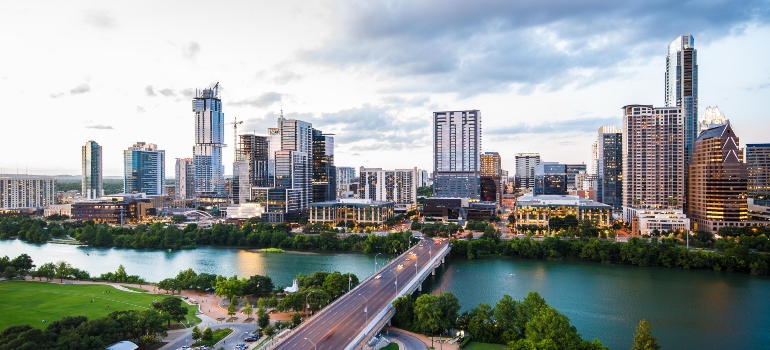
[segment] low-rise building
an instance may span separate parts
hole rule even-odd
[[[586,220],[594,220],[600,228],[611,226],[612,212],[612,207],[608,205],[600,203],[573,195],[540,195],[538,196],[526,195],[517,199],[513,214],[515,215],[516,221],[516,225],[536,225],[547,226],[550,218],[563,218],[569,215],[575,216],[579,221]]]
[[[394,216],[394,212],[395,202],[375,201],[367,199],[341,199],[337,201],[332,201],[312,203],[309,206],[309,223],[327,223],[334,225],[344,221],[350,221],[361,226],[381,226],[390,218]]]
[[[634,208],[624,207],[625,215],[631,218],[632,236],[649,235],[656,231],[660,232],[673,231],[688,231],[690,228],[690,219],[688,219],[681,209],[649,208]]]
[[[92,220],[97,223],[120,224],[145,220],[149,217],[156,215],[156,209],[153,205],[151,199],[148,199],[144,193],[138,193],[134,194],[119,194],[107,196],[100,199],[77,201],[71,204],[71,218],[77,220]]]
[[[72,216],[72,208],[71,204],[58,204],[56,205],[51,205],[45,208],[44,207],[43,216],[46,217],[54,215],[63,215]]]

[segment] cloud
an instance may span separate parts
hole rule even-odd
[[[85,22],[88,24],[101,29],[111,29],[115,28],[115,22],[113,18],[106,12],[102,10],[93,10],[85,13],[84,18]]]
[[[192,60],[196,58],[201,49],[200,45],[196,42],[190,42],[190,43],[183,47],[183,57]]]
[[[304,76],[295,73],[290,71],[283,71],[282,73],[277,76],[273,79],[276,84],[282,85],[294,80],[301,80]]]
[[[231,103],[231,105],[236,106],[244,106],[261,107],[259,108],[267,107],[273,104],[282,100],[282,94],[275,92],[266,92],[259,96]]]
[[[97,125],[92,125],[86,126],[87,129],[91,129],[106,130],[111,130],[115,129],[113,127],[108,125],[103,125],[99,124]]]
[[[136,106],[136,109],[137,113],[144,113],[146,112],[145,108],[144,108],[140,106]]]
[[[596,133],[599,127],[606,125],[618,125],[623,121],[617,117],[591,117],[589,118],[584,118],[561,120],[551,121],[544,123],[534,124],[530,124],[522,122],[502,127],[488,128],[484,128],[484,135],[509,137],[517,135],[528,134],[587,133]]]
[[[64,95],[64,93],[52,93],[54,94],[50,94],[51,99],[52,98],[56,98],[60,97]]]
[[[345,68],[365,68],[397,79],[393,91],[455,92],[464,95],[512,90],[527,93],[535,89],[556,90],[566,85],[586,86],[617,76],[633,64],[664,56],[667,45],[681,34],[693,33],[697,45],[741,32],[750,23],[766,24],[770,22],[770,5],[764,0],[748,0],[737,6],[730,1],[687,2],[632,0],[628,1],[596,0],[587,3],[568,0],[555,0],[538,2],[481,0],[476,1],[448,0],[365,2],[337,0],[335,11],[335,34],[319,48],[300,53],[300,59]]]
[[[152,85],[149,85],[145,87],[145,91],[148,97],[149,96],[157,96]]]
[[[89,85],[84,83],[70,90],[70,93],[74,95],[75,94],[81,94],[86,93],[90,91],[90,87]]]
[[[166,88],[164,89],[159,90],[159,93],[164,96],[168,97],[173,96],[175,96],[174,90]]]

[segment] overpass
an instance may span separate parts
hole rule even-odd
[[[449,240],[436,240],[424,239],[395,259],[347,293],[317,313],[295,329],[281,334],[277,340],[266,345],[263,349],[289,349],[328,350],[353,349],[361,347],[387,324],[395,313],[392,302],[397,298],[421,289],[423,281],[430,275],[435,273],[435,269],[443,262],[450,249]]]

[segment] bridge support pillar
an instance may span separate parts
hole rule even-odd
[[[443,265],[445,262],[445,257],[442,257],[441,262]]]
[[[433,276],[435,276],[435,269],[436,268],[432,269],[431,274]]]
[[[421,292],[422,292],[422,284],[419,284],[418,287],[418,291]]]

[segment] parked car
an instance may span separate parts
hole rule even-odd
[[[253,336],[249,336],[244,339],[244,341],[249,342],[253,342],[258,340],[260,338]]]

